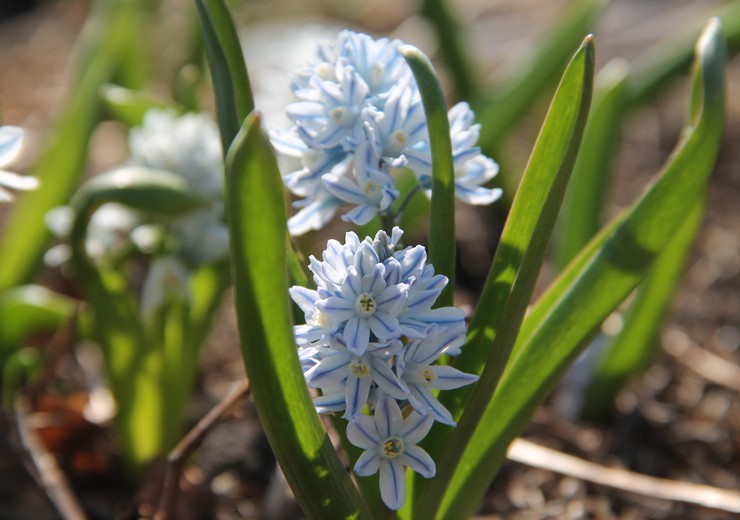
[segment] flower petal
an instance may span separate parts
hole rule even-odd
[[[380,462],[379,472],[380,476],[379,481],[382,500],[389,509],[393,510],[397,510],[401,508],[405,502],[406,487],[405,486],[405,477],[403,469],[403,465],[396,460],[381,459]]]
[[[375,423],[371,417],[366,415],[359,415],[349,422],[346,432],[348,440],[356,447],[366,450],[376,450],[380,441]]]
[[[474,374],[468,374],[461,371],[450,366],[439,366],[430,367],[435,373],[437,377],[432,385],[432,388],[443,390],[449,390],[458,388],[475,382],[480,378]]]
[[[362,413],[362,409],[367,402],[372,384],[372,380],[368,377],[359,378],[351,374],[347,379],[345,390],[346,409],[343,418],[350,420]]]
[[[416,411],[427,414],[430,410],[434,419],[444,424],[454,426],[456,424],[451,414],[437,399],[431,392],[429,388],[425,386],[415,385],[409,385],[410,394],[409,401]]]
[[[398,403],[388,395],[384,395],[377,403],[374,415],[374,419],[378,433],[381,438],[386,438],[398,434],[399,430],[403,427],[404,423],[403,417]]]
[[[404,440],[405,446],[415,445],[426,437],[434,422],[434,417],[430,414],[423,415],[413,411],[406,418],[399,434]]]
[[[380,458],[376,452],[367,450],[363,452],[355,463],[353,470],[358,476],[368,476],[374,474],[379,470]]]
[[[405,466],[409,467],[414,471],[426,478],[430,478],[434,476],[436,472],[436,466],[433,460],[429,454],[421,448],[417,446],[407,446],[402,454],[397,458],[398,462]]]
[[[347,322],[342,335],[349,351],[358,356],[363,356],[369,344],[370,330],[367,320],[354,317]]]
[[[387,362],[382,359],[376,358],[372,358],[373,375],[373,379],[380,389],[395,399],[404,400],[407,398],[409,391],[405,384],[400,381]]]
[[[310,387],[319,388],[339,384],[347,378],[348,374],[348,365],[351,360],[351,356],[347,354],[339,352],[333,352],[306,372],[304,376]]]

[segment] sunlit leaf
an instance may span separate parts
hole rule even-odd
[[[437,428],[428,443],[431,453],[440,455],[437,477],[428,484],[420,497],[415,516],[422,518],[433,517],[465,447],[492,396],[515,341],[526,306],[531,297],[578,148],[589,109],[593,77],[594,51],[592,39],[588,37],[576,53],[564,74],[533,151],[502,236],[497,253],[469,329],[468,342],[454,365],[465,372],[481,374],[481,379],[474,389],[472,397],[470,388],[447,392],[441,397],[455,417],[462,417],[458,426],[442,444],[447,431]]]
[[[284,474],[305,514],[312,518],[371,518],[370,513],[352,483],[314,409],[299,363],[292,331],[291,304],[288,296],[287,217],[282,182],[273,152],[266,136],[260,132],[259,117],[251,116],[246,120],[227,157],[227,203],[230,231],[236,311],[245,364],[261,423]]]
[[[472,513],[504,458],[508,445],[522,430],[537,407],[604,318],[618,306],[643,278],[655,259],[680,227],[701,195],[717,155],[724,119],[724,69],[726,58],[725,44],[717,20],[712,20],[697,44],[692,97],[689,121],[680,142],[660,176],[647,192],[612,225],[594,239],[601,247],[590,248],[586,257],[576,257],[577,274],[565,271],[571,282],[565,287],[556,282],[554,286],[559,298],[543,298],[525,320],[522,334],[495,394],[460,460],[459,471],[451,483],[441,509],[440,518],[458,518]],[[548,309],[536,311],[543,301],[548,305]]]

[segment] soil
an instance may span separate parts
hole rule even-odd
[[[710,182],[706,217],[656,347],[656,361],[619,394],[615,413],[605,425],[564,418],[552,398],[539,409],[522,437],[594,462],[652,476],[740,490],[740,413],[738,380],[721,382],[721,371],[740,371],[740,63],[736,58],[729,66],[727,125],[717,166]],[[126,484],[120,473],[110,428],[86,421],[81,414],[87,396],[73,392],[84,370],[78,351],[62,348],[44,386],[35,389],[26,419],[32,432],[54,456],[88,519],[136,518],[159,493],[164,463],[157,461],[139,485]],[[0,77],[0,100],[4,123],[25,127],[28,133],[25,151],[14,169],[27,173],[68,92],[74,46],[90,4],[84,0],[37,4],[36,9],[0,22],[3,73]],[[177,518],[288,519],[301,516],[278,472],[251,402],[243,402],[208,434],[180,496]],[[731,513],[621,491],[508,461],[493,483],[478,513],[481,518],[712,519],[737,518]],[[680,132],[687,103],[687,82],[681,79],[662,93],[660,99],[630,114],[620,146],[608,214],[613,215],[634,200],[667,158]],[[466,0],[457,4],[459,18],[467,26],[466,41],[487,68],[478,70],[479,76],[503,77],[562,9],[564,2]],[[293,1],[275,3],[260,1],[246,3],[241,17],[262,22],[308,15],[334,26],[346,25],[394,34],[433,53],[433,38],[413,11],[415,2],[341,2],[337,0]],[[682,0],[669,2],[628,0],[611,4],[595,27],[599,68],[615,55],[631,59],[685,22],[704,18],[711,2]],[[0,520],[53,519],[61,517],[29,463],[28,440],[18,435],[19,415],[0,413]],[[244,376],[232,307],[227,303],[204,351],[198,385],[188,413],[191,425],[206,414]],[[461,232],[458,303],[472,309],[502,224],[493,211],[461,209]],[[104,124],[94,137],[89,172],[101,172],[126,156],[118,128]],[[524,160],[542,116],[536,110],[508,143]],[[692,360],[695,353],[710,353],[724,362],[722,370],[704,372]],[[338,226],[316,238],[309,248],[320,251],[321,238],[342,228]],[[167,0],[164,5],[181,7],[190,3]],[[552,268],[545,266],[542,283],[551,278]],[[0,205],[0,223],[11,208]]]

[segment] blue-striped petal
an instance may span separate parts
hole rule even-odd
[[[433,460],[428,454],[428,453],[418,446],[406,446],[403,453],[397,459],[399,463],[410,468],[424,477],[429,478],[433,477],[436,473],[436,466]]]
[[[373,450],[377,448],[380,440],[375,423],[371,417],[366,415],[359,415],[349,422],[346,432],[348,440],[356,447],[366,450]]]
[[[397,510],[401,508],[405,502],[406,489],[405,484],[405,478],[402,464],[396,460],[381,459],[379,470],[379,481],[381,497],[385,505],[392,510]]]

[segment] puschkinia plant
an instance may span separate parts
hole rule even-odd
[[[717,151],[722,122],[723,41],[717,23],[710,23],[697,45],[691,111],[684,137],[652,188],[594,238],[526,314],[586,125],[593,90],[594,52],[593,39],[587,36],[566,67],[510,208],[497,253],[467,330],[445,284],[454,280],[454,197],[473,203],[490,203],[501,193],[485,184],[498,169],[476,146],[484,131],[464,103],[447,110],[432,64],[418,49],[392,41],[343,31],[335,43],[321,43],[314,62],[294,75],[292,87],[298,100],[286,109],[294,127],[262,134],[259,115],[240,93],[250,88],[237,43],[219,22],[229,18],[221,0],[197,2],[214,75],[220,128],[226,146],[226,192],[236,306],[242,349],[254,400],[271,446],[306,515],[312,518],[379,518],[396,509],[400,519],[467,518],[474,512],[505,457],[506,450],[595,329],[640,283],[655,259],[695,212],[676,211],[676,204],[696,206]],[[414,171],[418,190],[431,191],[430,264],[422,247],[399,247],[401,230],[392,226],[406,206],[393,174],[402,168]],[[342,242],[330,239],[321,258],[310,257],[312,284],[289,237],[322,227],[346,205],[342,219],[356,225],[379,220],[384,230],[363,240],[350,231]],[[380,493],[371,478],[350,479],[315,411],[334,414],[353,470],[360,478],[379,472]],[[274,151],[299,161],[302,166],[280,175]],[[283,185],[297,197],[297,213],[287,219]],[[296,326],[286,300],[288,293],[304,315]],[[280,265],[289,270],[294,284],[291,289]]]
[[[135,475],[150,458],[172,448],[182,433],[183,414],[197,370],[200,348],[228,279],[223,267],[228,253],[228,234],[224,218],[224,167],[218,131],[213,119],[207,113],[188,113],[181,115],[170,109],[149,109],[128,134],[130,157],[126,162],[84,183],[69,205],[53,209],[47,216],[48,225],[63,242],[46,253],[46,262],[80,279],[83,290],[90,292],[95,335],[106,356],[108,377],[119,406],[116,422],[126,466]],[[115,361],[120,351],[129,351],[134,361],[125,363]],[[108,334],[112,327],[120,327],[121,334]],[[118,312],[110,310],[120,301]]]
[[[333,43],[321,41],[312,64],[294,73],[291,88],[299,101],[288,106],[285,112],[295,125],[289,130],[273,130],[270,138],[278,153],[301,160],[302,168],[284,175],[285,184],[292,193],[301,198],[293,205],[300,209],[288,222],[290,232],[295,235],[323,227],[342,206],[350,205],[351,209],[342,215],[343,220],[359,225],[366,224],[377,215],[394,219],[394,206],[399,196],[393,173],[400,168],[411,168],[420,187],[431,197],[432,177],[432,157],[426,118],[418,87],[409,67],[399,50],[402,44],[399,40],[373,39],[365,34],[343,31]],[[455,174],[455,195],[469,204],[488,204],[500,198],[501,189],[484,187],[498,172],[498,165],[477,148],[480,125],[474,123],[474,115],[467,103],[461,101],[448,112]]]
[[[319,413],[343,412],[342,417],[348,421],[347,437],[352,444],[365,450],[354,466],[355,474],[366,476],[379,471],[381,498],[390,509],[398,510],[405,503],[405,465],[429,479],[435,474],[435,464],[429,455],[416,444],[424,438],[435,421],[454,426],[452,415],[436,398],[435,391],[456,389],[474,382],[479,378],[448,366],[434,364],[442,355],[457,355],[465,341],[464,312],[454,307],[432,308],[448,281],[444,275],[435,275],[433,267],[426,263],[426,253],[422,245],[396,250],[403,231],[395,227],[390,238],[383,230],[361,242],[355,233],[347,233],[344,244],[330,239],[321,261],[311,256],[310,267],[317,290],[296,286],[289,291],[292,298],[305,314],[306,324],[294,327],[299,356],[309,386],[320,390],[322,395],[313,400]],[[373,419],[362,412],[366,408],[374,411]],[[401,410],[408,412],[405,420]]]

